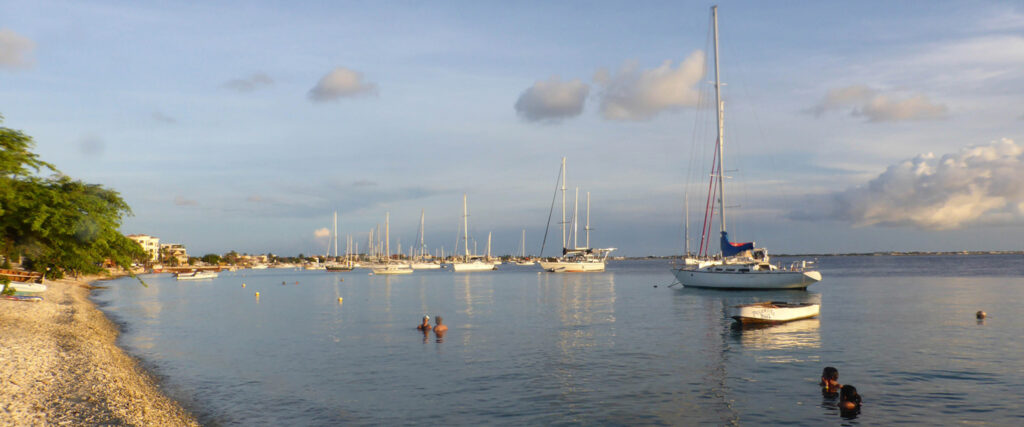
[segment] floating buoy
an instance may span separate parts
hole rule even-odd
[[[339,304],[343,303],[343,298],[341,297],[338,298],[338,302]]]
[[[245,288],[246,286],[246,284],[244,283],[242,283],[242,287]]]
[[[297,281],[293,284],[297,285],[300,283]]]
[[[977,310],[976,317],[978,319],[983,319],[987,317],[987,313],[979,310],[978,312]]]
[[[255,297],[258,298],[260,297],[260,293],[258,292],[259,291],[255,292]]]
[[[281,284],[283,285],[286,285],[286,282],[284,281],[283,280]]]
[[[652,286],[655,288],[656,288],[659,286],[657,285]]]
[[[339,280],[340,282],[344,282],[344,278],[340,278]]]

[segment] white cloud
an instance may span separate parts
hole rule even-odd
[[[344,97],[351,97],[361,95],[377,93],[377,84],[364,81],[362,74],[353,70],[342,67],[338,67],[327,74],[309,91],[308,95],[311,100],[317,102],[329,101]]]
[[[275,82],[269,76],[263,73],[256,73],[249,77],[242,79],[235,79],[227,81],[222,85],[226,88],[240,92],[251,92],[257,89],[271,85]]]
[[[1024,220],[1024,148],[1007,138],[986,145],[972,146],[937,159],[932,153],[924,154],[892,166],[865,186],[853,188],[832,195],[831,204],[827,204],[814,214],[813,209],[791,215],[797,218],[836,219],[859,225],[911,226],[934,230],[954,229],[976,223],[1016,223]]]
[[[320,239],[318,238],[323,238],[327,237],[331,235],[331,230],[325,227],[321,228],[314,231],[314,237]]]
[[[7,29],[0,29],[0,68],[26,68],[34,65],[34,59],[30,56],[35,47],[34,41],[18,34],[11,30]]]
[[[625,64],[615,75],[609,75],[604,69],[597,72],[594,79],[602,88],[600,109],[604,118],[612,120],[644,120],[649,119],[664,111],[697,105],[699,98],[698,84],[704,76],[705,62],[705,52],[697,50],[691,54],[674,69],[671,60],[667,60],[660,66],[652,69],[638,70],[636,64]]]
[[[562,82],[559,77],[555,76],[546,81],[538,81],[521,94],[514,106],[518,114],[527,121],[544,121],[553,122],[581,114],[586,98],[589,93],[589,86],[578,79],[566,82]]]
[[[854,85],[829,91],[823,99],[810,110],[818,116],[828,111],[843,110],[849,111],[851,115],[858,117],[865,117],[870,122],[898,121],[932,119],[944,117],[947,112],[947,106],[930,101],[924,94],[912,95],[902,99],[898,99],[862,85]]]

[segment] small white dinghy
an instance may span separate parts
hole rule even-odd
[[[737,322],[745,324],[752,323],[778,323],[814,317],[819,315],[820,309],[820,304],[808,303],[792,303],[775,301],[773,302],[764,302],[749,304],[735,306],[735,315],[732,316]]]
[[[42,273],[28,271],[0,269],[0,276],[8,279],[9,285],[0,284],[0,293],[9,286],[15,291],[17,295],[34,294],[42,293],[46,291],[47,287],[43,282],[43,277]]]

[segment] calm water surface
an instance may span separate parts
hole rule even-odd
[[[818,261],[826,280],[805,291],[735,292],[667,288],[673,280],[666,261],[623,261],[610,264],[608,272],[596,274],[538,274],[536,268],[503,265],[501,271],[482,273],[418,272],[409,276],[369,276],[364,269],[346,273],[283,270],[239,271],[209,281],[178,282],[168,275],[147,276],[148,289],[129,279],[117,281],[93,296],[106,312],[125,327],[120,344],[143,360],[161,379],[167,392],[211,425],[432,424],[436,425],[683,424],[955,424],[1024,425],[1024,312],[1019,308],[1024,292],[1024,256],[825,257]],[[728,306],[762,300],[814,301],[823,304],[820,318],[757,329],[735,329],[726,314]],[[844,418],[818,392],[817,379],[825,365],[838,366],[841,383],[855,384],[865,401],[857,418]],[[423,314],[442,315],[451,328],[442,341],[413,329]],[[977,309],[990,313],[984,323],[974,320]]]

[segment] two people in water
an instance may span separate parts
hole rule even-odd
[[[821,379],[819,383],[823,396],[828,399],[839,398],[838,406],[842,415],[853,414],[859,411],[861,404],[861,399],[855,387],[851,385],[842,385],[838,383],[839,374],[837,368],[829,366],[823,369]]]
[[[430,318],[428,315],[424,315],[422,319],[422,323],[417,326],[417,329],[426,333],[433,329],[435,334],[442,335],[448,330],[448,326],[443,324],[443,318],[440,316],[436,316],[435,321],[436,325],[431,326],[430,322]]]

